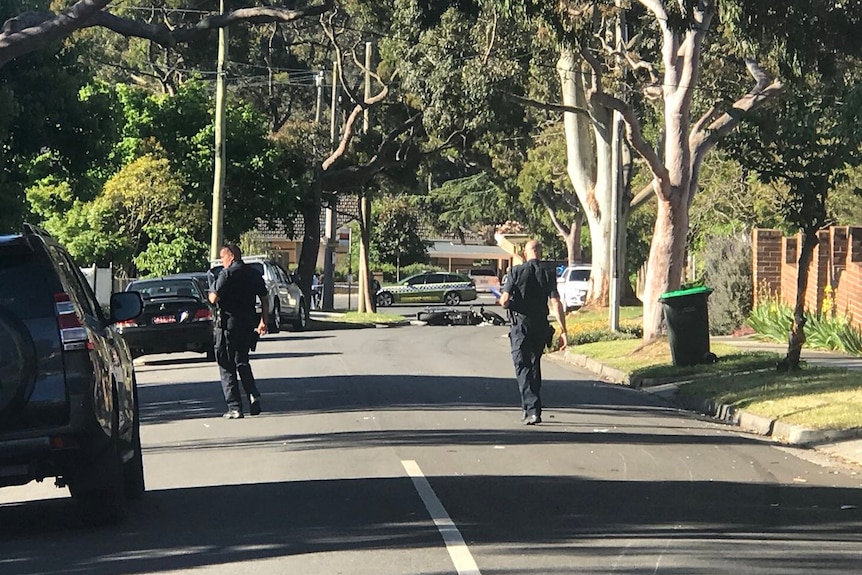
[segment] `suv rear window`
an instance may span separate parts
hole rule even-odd
[[[497,276],[496,272],[494,270],[486,269],[476,269],[470,271],[469,274],[471,276]]]
[[[22,319],[29,319],[54,315],[53,302],[51,298],[47,296],[45,289],[38,289],[44,285],[35,253],[28,251],[22,254],[22,250],[0,248],[0,306],[14,311],[15,315]]]

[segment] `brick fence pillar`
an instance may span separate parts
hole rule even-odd
[[[774,297],[780,297],[781,293],[782,241],[782,233],[778,230],[754,228],[752,232],[752,259],[754,303],[755,307],[763,298]]]

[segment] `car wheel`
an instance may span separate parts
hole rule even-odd
[[[393,295],[389,292],[385,292],[378,293],[377,300],[378,306],[387,307],[392,306],[394,301]]]
[[[270,316],[267,328],[268,333],[279,333],[281,326],[281,317],[280,304],[278,300],[275,300]]]
[[[98,526],[115,525],[121,522],[126,516],[125,486],[123,465],[119,437],[119,417],[116,411],[118,406],[115,395],[112,434],[109,447],[94,461],[83,465],[76,469],[70,478],[69,485],[70,492],[78,507],[82,521],[87,525]]]
[[[295,331],[302,331],[307,328],[309,317],[309,312],[304,300],[300,300],[299,305],[299,315],[297,319],[293,323],[293,327]]]
[[[138,398],[137,386],[135,382],[134,397],[135,404],[134,413],[132,448],[134,451],[132,458],[123,464],[123,475],[125,492],[125,496],[129,499],[136,500],[141,498],[145,491],[145,483],[141,442],[140,435],[140,412]]]
[[[453,306],[457,306],[461,301],[461,297],[459,293],[454,291],[450,291],[445,294],[443,300],[446,305]]]

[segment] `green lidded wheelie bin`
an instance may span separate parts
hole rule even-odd
[[[710,351],[707,298],[713,290],[705,285],[663,293],[659,299],[662,304],[667,327],[673,366],[686,366],[712,362],[715,358]]]

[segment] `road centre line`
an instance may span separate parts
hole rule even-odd
[[[460,532],[437,497],[421,469],[415,461],[409,460],[401,460],[402,465],[413,482],[414,486],[442,537],[452,561],[459,575],[482,575]]]

